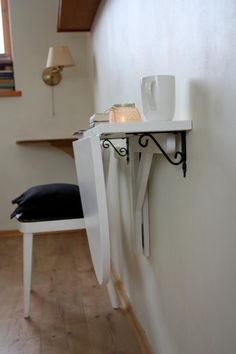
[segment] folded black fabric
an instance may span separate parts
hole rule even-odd
[[[55,183],[53,184],[38,185],[30,188],[12,201],[12,203],[18,205],[11,215],[11,219],[16,216],[18,220],[26,222],[55,220],[77,218],[83,218],[83,213],[80,195],[79,187],[73,184],[59,183]]]

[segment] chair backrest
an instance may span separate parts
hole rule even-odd
[[[88,238],[89,246],[96,276],[99,283],[103,284],[108,282],[110,274],[110,244],[108,218],[107,204],[102,155],[101,151],[100,140],[98,136],[93,136],[95,137],[83,138],[78,140],[73,143],[74,154],[75,158],[76,168],[82,203],[84,215],[84,220]]]

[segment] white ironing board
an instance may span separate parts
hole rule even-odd
[[[104,284],[109,281],[110,273],[110,252],[109,229],[108,219],[107,204],[102,155],[100,145],[100,139],[98,135],[87,138],[83,138],[73,142],[73,146],[75,159],[76,168],[82,203],[84,216],[84,220],[87,233],[89,246],[96,276],[99,283]]]
[[[165,133],[161,139],[161,145],[164,146],[166,151],[165,156],[167,159],[167,153],[172,153],[176,150],[175,139],[176,132],[181,134],[181,151],[177,154],[182,157],[178,159],[182,165],[184,176],[186,171],[186,132],[192,129],[192,121],[172,121],[156,120],[154,121],[132,123],[108,123],[100,124],[84,132],[83,137],[73,143],[74,153],[79,186],[84,215],[85,227],[86,227],[91,255],[96,275],[99,283],[103,284],[109,281],[110,269],[110,252],[109,229],[104,173],[100,140],[128,138],[129,148],[127,143],[127,155],[130,155],[130,162],[133,181],[135,210],[133,218],[133,224],[135,224],[135,236],[140,251],[149,256],[149,235],[148,212],[143,213],[143,205],[148,208],[147,197],[147,186],[151,168],[152,158],[155,153],[164,153],[159,149],[155,135],[159,133]],[[137,157],[141,151],[142,157],[138,162]],[[142,234],[142,221],[144,226],[143,237]],[[175,161],[168,160],[175,165]],[[143,238],[147,247],[143,245]]]

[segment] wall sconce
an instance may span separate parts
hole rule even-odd
[[[49,48],[49,51],[47,60],[46,67],[43,72],[42,77],[43,81],[48,85],[50,86],[54,86],[58,84],[61,80],[61,71],[62,71],[64,67],[68,67],[75,66],[74,60],[73,59],[67,46],[55,46]]]

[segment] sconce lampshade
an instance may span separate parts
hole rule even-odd
[[[49,50],[46,66],[46,68],[53,67],[70,67],[75,65],[74,61],[68,48],[69,47],[63,46],[53,46],[55,47],[50,47]]]
[[[68,67],[75,66],[74,60],[73,59],[67,46],[54,46],[49,48],[48,56],[47,60],[46,67],[43,72],[42,76],[43,80],[47,85],[54,86],[58,84],[61,80],[61,71],[62,71],[64,67]]]

